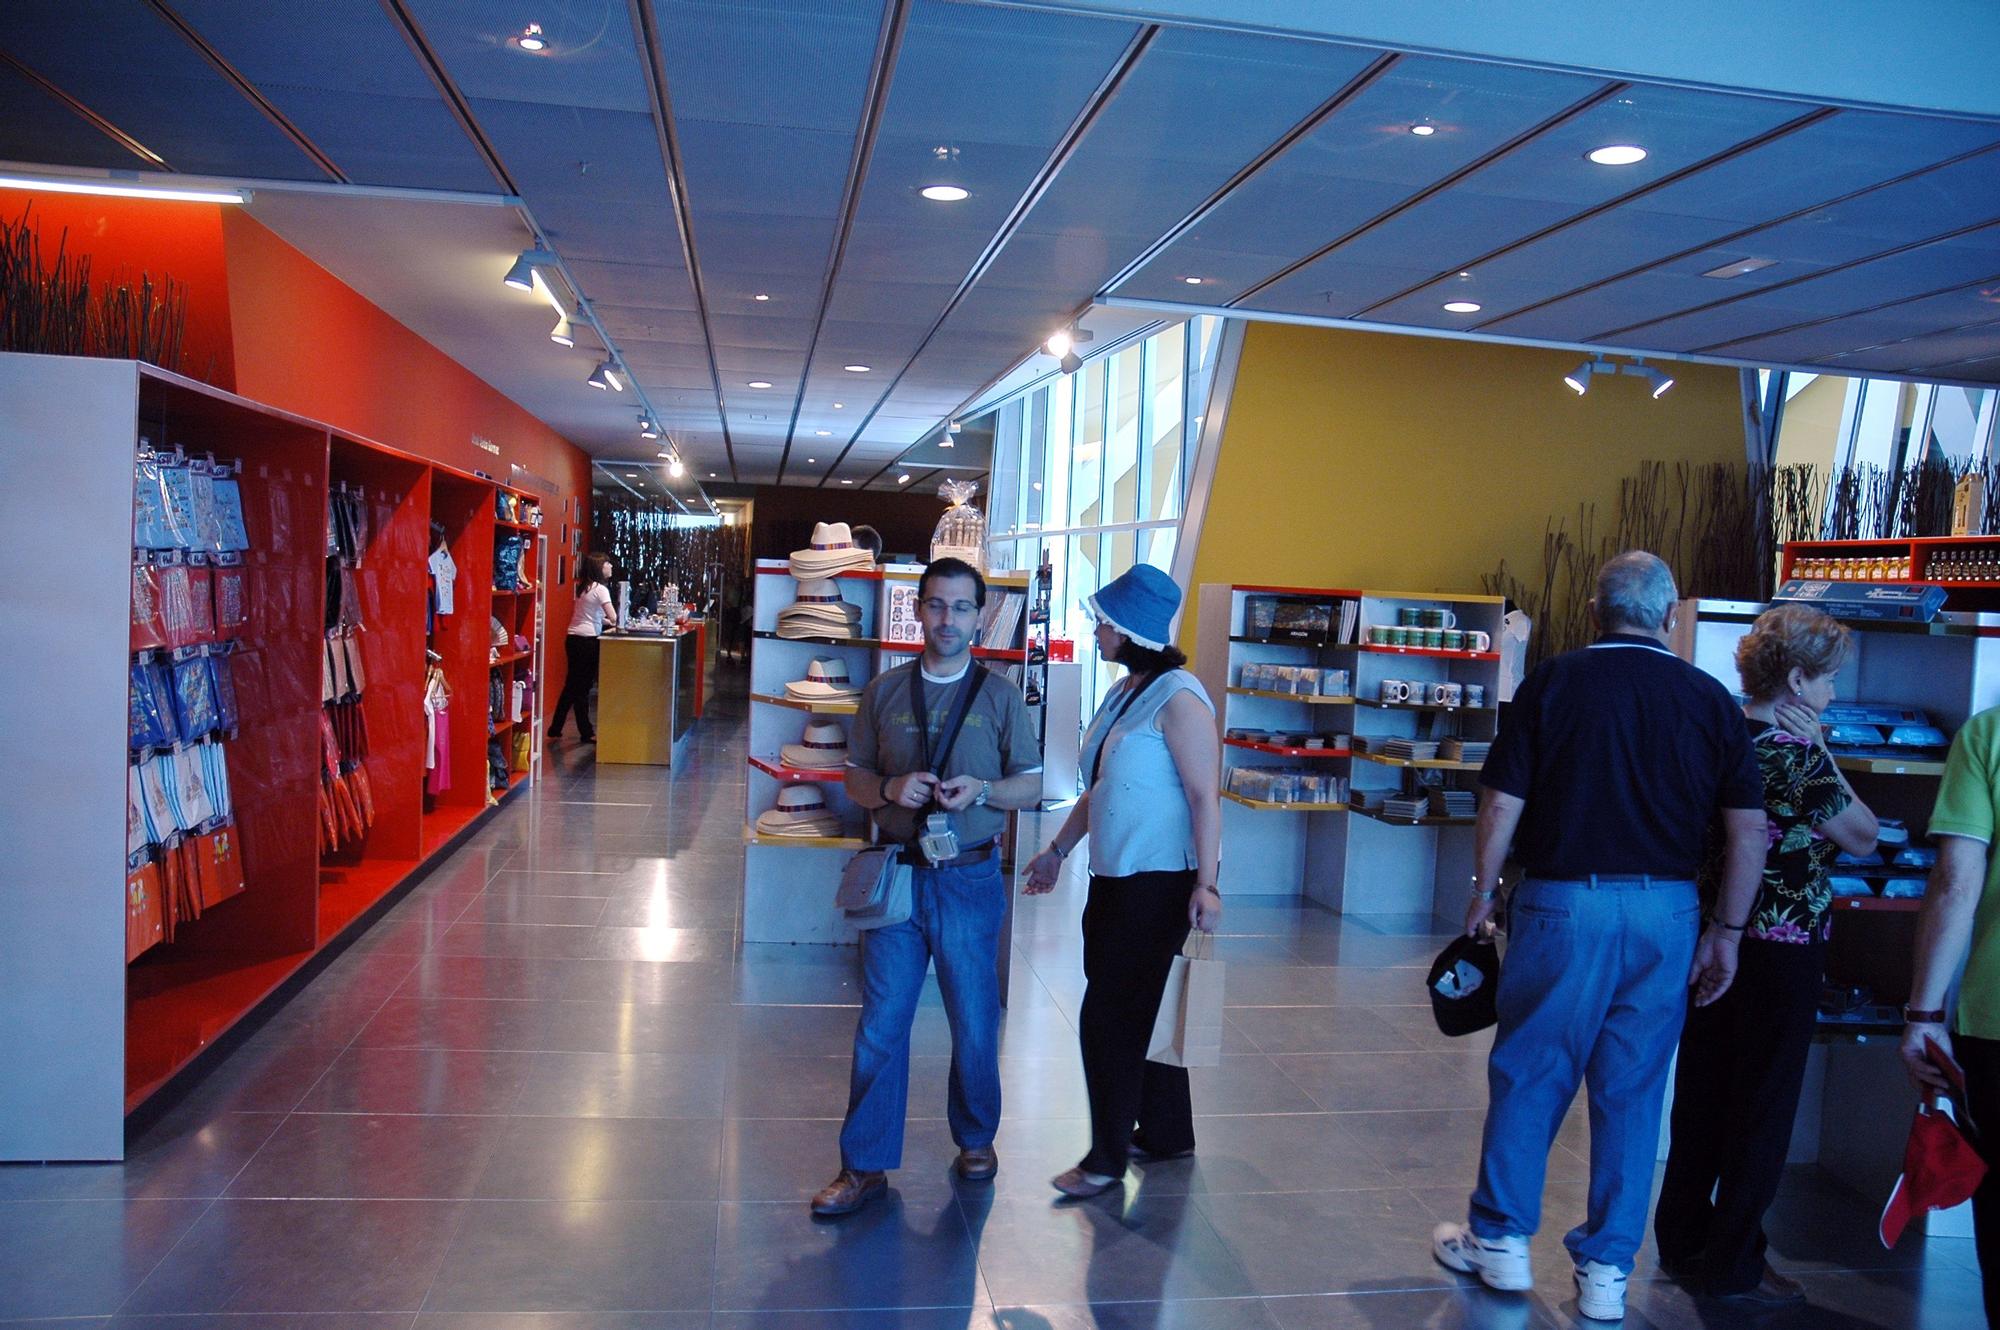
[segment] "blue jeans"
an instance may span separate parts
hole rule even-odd
[[[1668,1069],[1686,1017],[1688,976],[1698,938],[1700,909],[1693,881],[1666,878],[1557,881],[1530,878],[1516,888],[1498,992],[1498,1030],[1489,1061],[1489,1103],[1478,1184],[1470,1200],[1469,1225],[1482,1239],[1534,1234],[1538,1228],[1547,1157],[1580,1082],[1587,1083],[1590,1123],[1590,1181],[1587,1220],[1565,1236],[1574,1261],[1597,1260],[1629,1273],[1645,1234]]]
[[[998,1066],[999,1002],[997,951],[1008,895],[996,847],[982,862],[955,868],[914,867],[911,919],[867,933],[863,941],[862,1009],[855,1034],[848,1109],[840,1138],[843,1167],[858,1171],[884,1171],[900,1167],[908,1092],[910,1032],[927,970],[934,959],[953,1045],[947,1111],[952,1137],[961,1149],[991,1146],[1001,1115],[1001,1091]]]

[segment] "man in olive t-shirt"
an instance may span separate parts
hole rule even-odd
[[[884,841],[899,844],[912,867],[912,916],[863,935],[862,1010],[854,1038],[849,1104],[840,1137],[842,1170],[811,1201],[815,1216],[847,1215],[886,1191],[886,1171],[900,1166],[907,1098],[910,1030],[927,971],[934,960],[953,1046],[946,1117],[959,1152],[955,1171],[967,1181],[988,1181],[998,1169],[993,1141],[1000,1117],[998,950],[1009,890],[998,863],[1006,810],[1034,807],[1040,796],[1040,747],[1018,689],[974,662],[971,654],[987,592],[983,579],[969,564],[942,558],[928,565],[918,585],[918,613],[927,645],[919,659],[876,676],[864,691],[851,731],[845,789],[854,801],[872,812]],[[956,843],[948,858],[925,854],[918,845],[933,817],[946,819]]]
[[[1988,1322],[2000,1326],[2000,864],[1991,846],[2000,813],[2000,706],[1975,714],[1954,737],[1928,829],[1939,855],[1929,881],[1917,927],[1914,974],[1901,1051],[1907,1070],[1921,1088],[1945,1088],[1945,1079],[1927,1056],[1927,1044],[1955,1057],[1964,1070],[1968,1113],[1985,1130],[1982,1152],[1992,1169],[1972,1199],[1976,1238]],[[1960,959],[1966,960],[1952,1032],[1947,1033],[1945,1001]]]

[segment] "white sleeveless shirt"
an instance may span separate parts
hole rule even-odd
[[[1162,707],[1179,692],[1191,692],[1213,713],[1213,704],[1194,675],[1183,668],[1164,673],[1127,706],[1135,680],[1129,675],[1108,693],[1084,735],[1080,758],[1086,779],[1103,751],[1096,778],[1089,786],[1088,821],[1091,873],[1101,876],[1120,877],[1142,872],[1181,871],[1198,867],[1186,795],[1159,722]]]

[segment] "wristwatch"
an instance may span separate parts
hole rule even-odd
[[[1904,1005],[1902,1014],[1906,1024],[1944,1024],[1947,1014],[1943,1009],[1923,1010]]]
[[[973,801],[973,806],[982,807],[988,803],[991,790],[991,783],[983,780],[979,792]]]

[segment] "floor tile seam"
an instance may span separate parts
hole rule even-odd
[[[207,1198],[206,1202],[167,1249],[130,1288],[120,1300],[111,1315],[115,1317],[123,1313],[149,1281],[158,1273],[189,1238],[221,1200],[221,1196]],[[129,1203],[130,1198],[123,1198]]]

